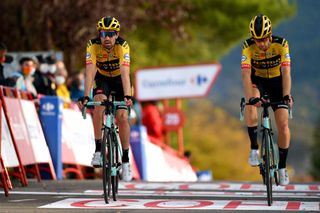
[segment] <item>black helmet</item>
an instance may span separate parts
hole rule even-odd
[[[249,27],[250,33],[253,39],[260,39],[268,37],[271,35],[272,29],[271,22],[269,18],[265,15],[260,14],[260,15],[255,16],[251,21]]]
[[[103,30],[113,30],[119,32],[120,30],[120,24],[118,20],[113,17],[109,16],[105,17],[104,17],[99,20],[97,24],[97,29],[98,31]]]

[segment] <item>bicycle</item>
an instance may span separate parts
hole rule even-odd
[[[261,177],[262,175],[263,183],[266,185],[268,206],[271,206],[273,201],[272,190],[272,179],[274,179],[277,186],[279,185],[278,167],[279,159],[279,152],[277,143],[274,142],[273,138],[273,134],[271,124],[271,120],[269,117],[269,113],[268,108],[274,105],[285,104],[282,102],[270,102],[269,96],[265,93],[260,99],[261,104],[262,108],[261,119],[262,144],[260,147],[260,158],[259,162],[260,162],[259,166]],[[244,117],[243,111],[246,105],[253,105],[245,102],[245,98],[242,98],[240,104],[240,120],[243,121]],[[292,113],[291,108],[287,104],[288,108],[289,118],[292,119]]]
[[[117,127],[115,123],[115,114],[117,109],[122,108],[128,109],[125,101],[115,101],[115,95],[112,91],[109,98],[104,100],[96,102],[92,101],[87,102],[82,110],[82,115],[85,120],[86,116],[86,110],[87,106],[103,106],[105,107],[103,123],[103,134],[101,146],[102,162],[103,189],[105,203],[108,204],[109,202],[109,198],[111,195],[111,188],[112,190],[112,196],[114,201],[116,201],[118,192],[121,165],[120,156],[122,156],[122,152],[121,143],[119,143],[119,138],[118,131]]]

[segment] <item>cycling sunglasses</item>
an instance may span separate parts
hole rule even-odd
[[[104,31],[100,32],[100,37],[104,38],[108,37],[111,38],[117,34],[115,31]]]

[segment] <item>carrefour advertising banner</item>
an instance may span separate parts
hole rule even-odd
[[[149,68],[137,70],[136,75],[136,82],[137,99],[141,101],[167,99],[178,98],[201,97],[206,96],[209,92],[221,69],[221,64],[203,64],[199,65],[177,66],[173,67]]]

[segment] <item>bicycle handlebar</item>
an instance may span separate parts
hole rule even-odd
[[[289,104],[285,104],[285,103],[281,101],[279,102],[269,102],[267,98],[267,100],[262,97],[260,98],[259,98],[262,103],[262,106],[266,106],[267,107],[275,105],[283,104],[287,105],[288,109],[289,118],[293,120],[292,109]],[[253,104],[247,103],[245,102],[245,98],[243,97],[241,98],[240,107],[240,121],[243,121],[244,119],[244,114],[243,112],[246,105],[255,105]]]
[[[102,101],[90,101],[86,103],[83,107],[81,111],[82,111],[82,115],[83,119],[86,119],[86,112],[87,106],[103,106],[108,107],[106,106],[113,105],[114,107],[121,106],[126,106],[126,102],[124,101],[110,101],[107,99],[106,99]]]

